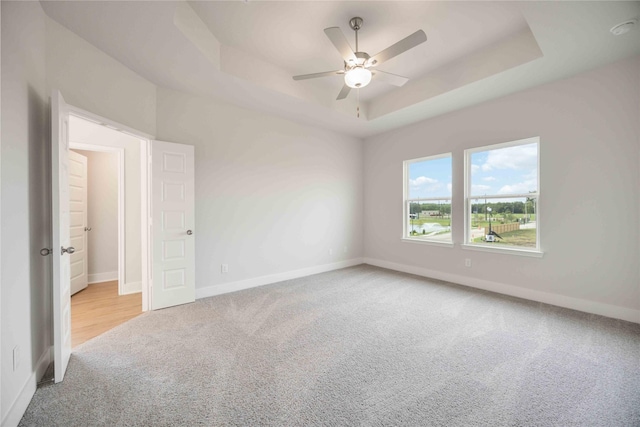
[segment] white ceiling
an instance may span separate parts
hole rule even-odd
[[[640,16],[640,2],[452,2],[302,1],[116,2],[46,2],[41,3],[50,17],[157,85],[201,95],[219,98],[237,105],[268,112],[306,123],[361,137],[371,135],[571,75],[630,56],[640,54],[640,28],[620,37],[613,37],[608,30],[617,23]],[[342,59],[323,32],[324,27],[339,26],[354,48],[354,34],[347,22],[354,16],[361,16],[365,22],[359,34],[359,49],[373,55],[419,29],[427,33],[427,42],[379,66],[383,70],[412,78],[404,87],[396,88],[377,81],[360,90],[361,119],[355,117],[357,98],[355,91],[344,101],[334,100],[343,84],[340,76],[293,82],[292,75],[341,69]]]
[[[214,35],[220,42],[262,59],[294,74],[303,74],[342,69],[342,59],[322,30],[329,26],[339,26],[354,49],[356,35],[347,22],[353,17],[363,15],[364,23],[359,33],[359,50],[368,53],[372,56],[419,29],[423,29],[428,35],[428,42],[379,66],[382,70],[412,78],[422,76],[427,72],[521,30],[527,25],[515,3],[503,2],[482,3],[454,2],[445,4],[440,2],[384,2],[362,3],[345,3],[345,7],[337,7],[333,2],[194,2],[189,3]],[[394,87],[373,81],[370,88],[361,91],[360,100],[370,100]],[[342,86],[342,76],[336,76],[331,79],[336,96]]]

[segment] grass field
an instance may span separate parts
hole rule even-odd
[[[472,216],[472,227],[488,227],[489,222],[484,220],[484,214],[477,214]],[[494,220],[493,219],[492,224],[502,224],[503,216],[499,214],[493,216]],[[513,220],[523,218],[525,214],[511,214],[511,221],[506,222],[513,222]],[[536,221],[536,214],[528,214],[527,216],[530,221]]]
[[[416,219],[410,220],[410,225],[414,225],[418,226],[427,223],[437,223],[443,226],[449,226],[451,222],[451,218],[419,218],[421,219]]]
[[[497,239],[496,243],[492,243],[492,245],[500,246],[501,245],[507,245],[525,247],[536,248],[536,229],[522,229],[515,231],[500,233],[500,235],[503,239],[501,240]],[[474,239],[474,243],[484,243],[483,237]]]

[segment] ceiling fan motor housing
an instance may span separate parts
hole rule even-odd
[[[370,58],[370,55],[365,52],[354,52],[354,53],[356,57],[356,61],[350,60],[347,62],[345,62],[345,67],[347,71],[355,67],[360,66],[368,66],[367,62]]]
[[[361,17],[355,17],[350,19],[349,24],[352,30],[357,31],[362,28],[363,20]]]

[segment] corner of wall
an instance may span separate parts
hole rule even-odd
[[[6,415],[1,424],[2,427],[14,427],[18,425],[36,391],[38,382],[44,375],[53,359],[53,347],[47,347],[38,359],[34,371],[27,380],[11,406],[8,410]]]

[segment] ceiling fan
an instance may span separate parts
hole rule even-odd
[[[427,37],[423,30],[419,30],[375,55],[371,56],[365,52],[360,52],[358,45],[358,32],[362,27],[363,19],[359,17],[354,17],[349,22],[350,27],[355,31],[356,48],[354,52],[339,27],[326,28],[324,32],[339,52],[344,61],[344,68],[340,70],[293,76],[293,80],[302,80],[344,74],[344,85],[337,98],[339,100],[346,98],[352,88],[361,88],[367,86],[371,81],[372,77],[396,86],[403,86],[409,79],[405,77],[375,69],[376,66],[426,41]]]

